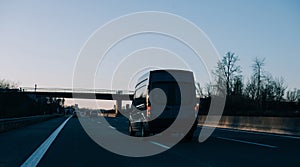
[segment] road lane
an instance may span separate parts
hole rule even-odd
[[[96,144],[85,132],[77,119],[71,119],[48,150],[44,157],[41,160],[38,166],[101,166],[105,165],[114,166],[139,166],[143,163],[143,166],[166,166],[171,165],[175,166],[177,165],[182,166],[186,165],[186,161],[185,156],[181,156],[181,155],[168,150],[162,154],[157,155],[149,157],[135,158],[131,158],[123,156],[117,155],[106,150]],[[197,165],[204,165],[201,163],[194,163]]]
[[[71,119],[59,135],[40,162],[38,166],[98,166],[102,165],[117,166],[139,166],[143,164],[142,166],[218,166],[287,166],[299,166],[300,164],[297,160],[300,143],[297,139],[247,133],[234,132],[217,129],[209,139],[202,143],[198,143],[197,136],[200,132],[201,128],[199,127],[196,132],[192,142],[181,142],[174,147],[160,154],[154,156],[138,158],[131,158],[117,155],[106,150],[96,144],[85,132],[77,119]],[[110,125],[123,133],[127,134],[128,124],[127,120],[122,117],[118,118],[106,118]],[[259,142],[278,147],[279,148],[263,147],[258,145],[227,140],[223,138],[228,138],[238,140],[245,140],[251,142]],[[100,126],[106,126],[103,124],[99,124],[97,118],[87,118],[93,120],[90,122]],[[152,143],[153,147],[161,145],[159,143]]]
[[[50,146],[56,138],[57,136],[63,128],[68,121],[69,121],[72,116],[70,116],[52,133],[35,151],[21,166],[21,167],[36,166],[40,160],[44,155]]]
[[[289,157],[295,157],[294,155],[300,154],[299,153],[300,144],[300,140],[297,136],[286,137],[286,135],[271,134],[265,133],[255,132],[253,133],[251,132],[227,129],[217,128],[213,134],[212,137],[219,138],[217,137],[229,138],[235,140],[248,141],[248,142],[264,144],[277,147],[281,154],[287,154],[283,157],[286,157],[286,159],[291,159],[291,161],[296,161]],[[290,155],[291,156],[286,156],[286,155]]]
[[[4,133],[0,133],[0,166],[19,166],[38,148],[48,137],[67,117],[59,117],[61,118],[56,118],[43,122],[28,126],[13,130]]]

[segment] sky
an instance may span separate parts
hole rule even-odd
[[[43,1],[33,0],[22,1],[8,0],[1,0],[0,5],[0,78],[18,82],[21,87],[33,87],[36,83],[38,87],[71,88],[74,70],[79,53],[89,38],[97,29],[113,19],[135,12],[152,11],[168,12],[182,17],[190,21],[203,30],[221,56],[230,51],[235,53],[240,59],[239,64],[242,68],[245,82],[251,75],[252,71],[251,66],[255,57],[265,58],[265,71],[269,72],[276,77],[283,77],[288,89],[300,88],[299,68],[300,56],[300,2],[296,0],[276,0],[256,1],[222,0],[200,1],[196,0],[186,1],[173,1],[169,0],[159,1],[154,0],[148,1],[144,0],[128,1],[117,0],[105,1],[77,1],[47,0]],[[153,34],[145,34],[141,36],[133,37],[116,46],[114,51],[109,52],[107,62],[119,62],[124,54],[129,54],[138,49],[148,47],[157,47],[166,48],[176,54],[192,54],[177,42],[170,38]],[[104,81],[109,75],[109,70],[105,71],[98,69],[95,75],[97,88],[110,88]],[[132,83],[117,82],[114,88],[121,89],[132,89]],[[202,85],[207,81],[207,74],[203,74],[203,78],[197,78]],[[203,64],[198,66],[203,69]]]

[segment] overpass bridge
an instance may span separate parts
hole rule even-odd
[[[13,93],[31,95],[35,96],[39,96],[63,98],[68,98],[89,99],[110,100],[116,100],[116,114],[118,114],[120,109],[121,109],[123,99],[124,100],[132,100],[134,91],[124,90],[119,90],[97,89],[90,89],[76,88],[72,89],[68,88],[47,88],[27,87],[23,87],[19,89],[0,89],[0,93]]]
[[[53,97],[70,98],[89,99],[110,100],[114,100],[118,99],[123,100],[132,100],[134,91],[124,90],[119,90],[99,89],[90,89],[76,88],[72,89],[68,88],[37,88],[27,87],[23,87],[21,88],[20,89],[20,93],[32,95],[42,96]]]

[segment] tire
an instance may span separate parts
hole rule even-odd
[[[149,134],[145,129],[142,123],[141,128],[141,137],[147,137]]]
[[[193,135],[195,131],[197,128],[197,124],[198,124],[197,120],[196,120],[193,125],[191,129],[189,131],[185,136],[183,140],[186,141],[191,141],[193,137]]]
[[[135,133],[132,129],[132,127],[129,122],[129,135],[131,136],[135,136]]]
[[[195,131],[190,131],[189,133],[185,135],[184,140],[185,141],[191,141],[193,137],[193,132]]]

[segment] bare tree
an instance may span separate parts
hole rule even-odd
[[[287,91],[287,100],[291,102],[294,102],[298,100],[299,102],[300,96],[300,90],[295,88],[292,90]]]
[[[264,81],[262,85],[263,85],[262,94],[263,95],[265,100],[270,101],[280,101],[283,99],[284,93],[287,87],[286,86],[282,77],[280,78],[273,78],[271,74],[268,74],[264,76]]]
[[[196,86],[196,92],[199,97],[202,97],[203,96],[203,92],[199,82],[197,82],[195,86]]]
[[[281,101],[283,98],[286,87],[283,78],[274,78],[271,74],[264,71],[263,68],[265,65],[265,58],[260,59],[256,57],[252,65],[253,70],[253,74],[247,84],[245,91],[246,95],[251,99],[256,100],[260,102],[259,104],[261,105],[262,100],[273,101]]]
[[[204,93],[206,97],[210,97],[212,94],[213,84],[210,82],[205,84],[205,88],[204,89],[205,93]]]
[[[251,79],[249,79],[246,85],[245,91],[245,95],[249,98],[253,100],[257,99],[256,98],[256,88],[255,79],[252,75]]]
[[[275,78],[273,82],[274,86],[274,95],[275,99],[273,100],[278,101],[284,100],[283,99],[283,97],[285,93],[285,91],[287,88],[287,87],[284,82],[284,80],[281,76],[280,78]]]
[[[266,74],[264,77],[264,84],[262,84],[261,91],[261,97],[260,99],[264,101],[273,101],[275,99],[274,92],[275,88],[274,87],[273,79],[271,75],[272,74]]]
[[[253,75],[255,80],[253,80],[255,85],[256,85],[256,94],[255,98],[258,99],[261,97],[262,80],[263,75],[262,72],[263,74],[263,69],[262,69],[265,64],[265,58],[261,59],[256,57],[254,60],[254,62],[252,66],[253,70]]]
[[[224,56],[221,61],[218,62],[216,70],[212,73],[214,74],[216,78],[217,84],[225,84],[226,88],[226,92],[229,96],[233,91],[234,80],[241,72],[241,68],[238,64],[237,66],[237,61],[239,60],[237,55],[234,54],[236,53],[228,52],[224,55]]]
[[[243,88],[244,86],[242,76],[240,75],[241,76],[236,76],[234,79],[233,90],[233,94],[236,95],[243,95]]]
[[[205,89],[207,93],[207,95],[209,98],[212,94],[212,83],[207,83]]]

